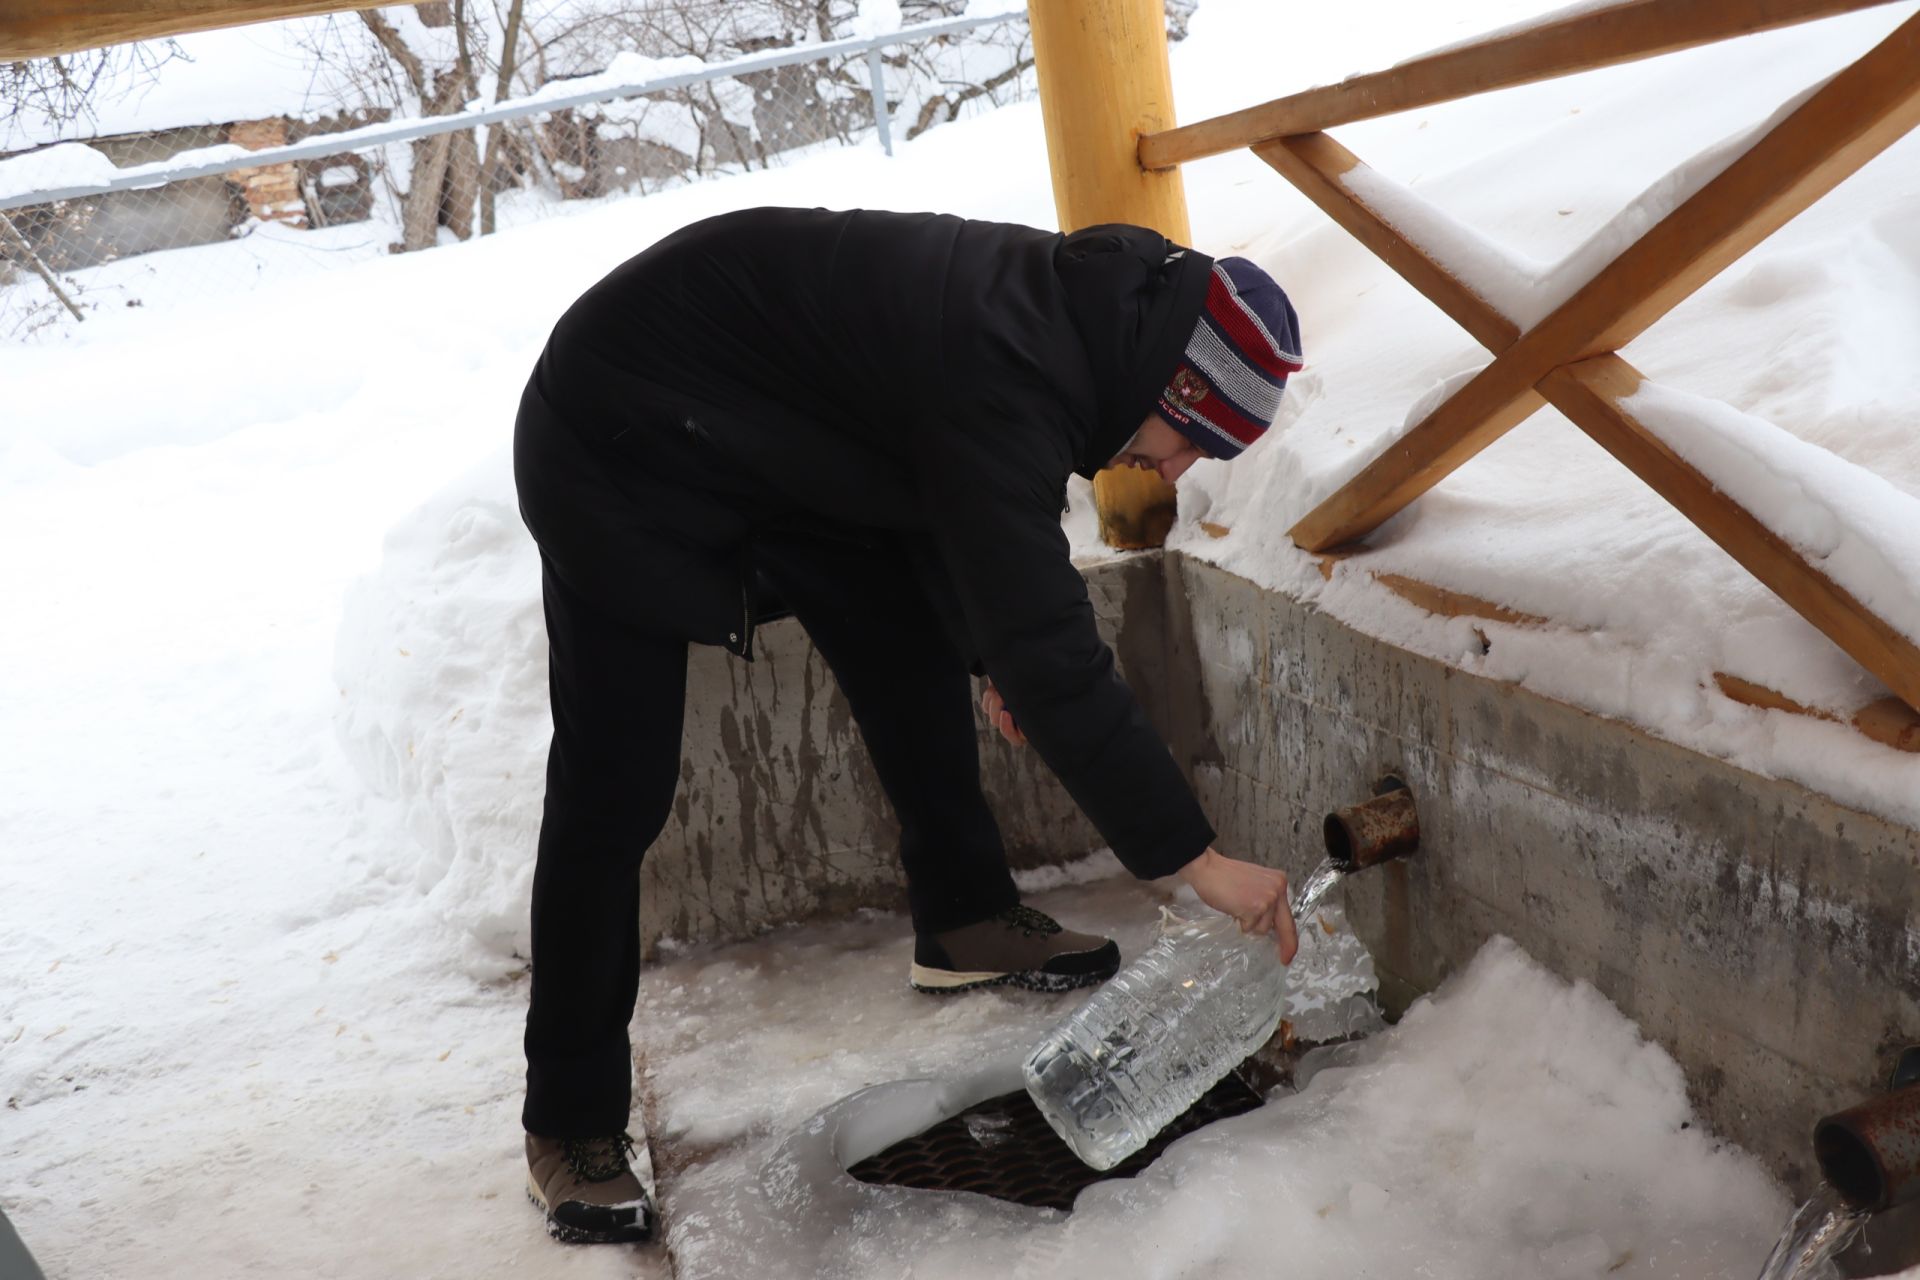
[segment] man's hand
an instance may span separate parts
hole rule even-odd
[[[1248,934],[1273,933],[1283,963],[1291,963],[1298,949],[1297,932],[1290,908],[1288,880],[1284,872],[1224,856],[1211,847],[1176,873],[1209,906],[1235,918]]]
[[[1024,745],[1027,740],[1025,735],[1019,728],[1016,720],[990,679],[985,684],[981,702],[990,723],[1011,743],[1016,746]]]

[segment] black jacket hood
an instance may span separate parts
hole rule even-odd
[[[1071,315],[1087,355],[1097,399],[1095,422],[1075,470],[1089,479],[1132,437],[1171,377],[1203,306],[1213,259],[1145,228],[1123,224],[1101,224],[1066,235],[1055,252],[1055,272],[1066,294]]]

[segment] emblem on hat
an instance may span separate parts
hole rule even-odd
[[[1190,367],[1183,366],[1176,373],[1167,390],[1169,398],[1182,407],[1191,409],[1207,396],[1210,389],[1206,381]]]

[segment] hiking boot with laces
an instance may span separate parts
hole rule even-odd
[[[615,1243],[644,1241],[651,1237],[655,1220],[652,1204],[629,1164],[635,1146],[630,1135],[623,1133],[609,1137],[584,1139],[553,1139],[527,1134],[528,1198],[544,1212],[549,1235],[564,1243]]]
[[[999,985],[1015,985],[1039,991],[1060,991],[1099,984],[1115,973],[1120,960],[1117,945],[1111,939],[1067,930],[1043,912],[1017,904],[981,922],[937,933],[917,935],[910,981],[914,989],[936,995]]]

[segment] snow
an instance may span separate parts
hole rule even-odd
[[[1833,454],[1728,405],[1645,382],[1621,406],[1709,480],[1843,588],[1915,643],[1920,645],[1920,556],[1915,553],[1920,535],[1920,498]]]
[[[753,1274],[774,1256],[786,1260],[791,1275],[882,1275],[867,1261],[905,1252],[933,1218],[943,1236],[977,1233],[997,1224],[1015,1231],[1062,1217],[968,1197],[935,1196],[856,1185],[839,1170],[982,1098],[1021,1088],[1019,1062],[1046,1028],[1074,1007],[1077,997],[995,989],[966,999],[928,999],[900,983],[910,952],[894,918],[871,913],[856,921],[786,930],[764,939],[672,957],[643,976],[637,1021],[660,1143],[689,1154],[675,1173],[670,1241],[679,1280]],[[1042,893],[1029,872],[1018,877],[1028,898],[1072,927],[1106,931],[1132,956],[1156,937],[1158,907],[1171,901],[1182,912],[1202,911],[1189,892],[1132,882],[1108,853],[1069,866],[1075,888]],[[1374,988],[1372,967],[1335,904],[1308,930],[1290,976],[1289,1014],[1307,1039],[1331,1039],[1353,1025],[1345,1003]],[[736,1049],[748,1037],[756,1048],[749,1056]],[[880,1095],[851,1096],[877,1086]]]
[[[0,162],[0,198],[28,192],[107,182],[118,176],[120,171],[106,155],[83,143],[70,141]]]
[[[608,268],[687,221],[758,203],[932,209],[1050,226],[1053,214],[1038,106],[1028,102],[933,131],[910,144],[823,149],[788,167],[592,205],[477,242],[387,258],[387,227],[266,228],[233,243],[123,259],[86,276],[89,319],[0,347],[0,600],[0,903],[0,1203],[52,1275],[661,1275],[658,1251],[555,1249],[520,1198],[520,936],[544,724],[530,544],[517,534],[504,453],[518,390],[555,316]],[[1758,680],[1808,705],[1847,710],[1879,693],[1875,683],[1562,420],[1543,413],[1436,489],[1325,580],[1283,531],[1437,387],[1486,363],[1484,354],[1248,154],[1191,165],[1185,182],[1201,248],[1254,256],[1295,295],[1308,348],[1278,431],[1231,468],[1207,463],[1183,484],[1177,544],[1398,643],[1643,725],[1675,741],[1915,822],[1920,766],[1839,726],[1732,705],[1709,686],[1714,669]],[[1623,1273],[1750,1274],[1785,1209],[1750,1162],[1687,1128],[1678,1072],[1599,1000],[1498,947],[1430,1007],[1295,1098],[1189,1141],[1148,1177],[1097,1193],[1066,1224],[936,1222],[923,1273],[1255,1271],[1278,1258],[1379,1274],[1570,1274],[1629,1253]],[[1920,162],[1909,138],[1657,325],[1626,354],[1661,385],[1721,401],[1884,481],[1873,512],[1920,493]],[[1910,4],[1340,131],[1381,172],[1519,260],[1560,263],[1664,175],[1816,83],[1916,9]],[[655,1072],[686,1072],[720,1053],[759,1079],[683,1122],[759,1142],[864,1082],[935,1070],[1006,1029],[1011,1000],[855,1007],[903,1057],[800,1017],[777,1040],[790,1065],[695,1024],[667,990],[649,1003]],[[1183,119],[1196,119],[1529,14],[1524,0],[1297,9],[1207,0],[1172,59]],[[872,951],[846,954],[797,931],[728,954],[674,959],[751,997],[768,1012],[775,979],[871,964],[896,1001],[903,920],[868,918]],[[1369,569],[1401,572],[1559,620],[1544,629],[1436,621],[1378,587]],[[1764,456],[1843,512],[1831,558],[1873,542],[1852,475],[1769,446]],[[1116,882],[1059,871],[1057,910],[1091,917]],[[127,128],[179,121],[181,98],[126,104]],[[305,86],[288,62],[264,58],[257,86]],[[1067,527],[1084,548],[1094,520],[1078,485]],[[259,113],[265,93],[198,109],[227,119]]]
[[[86,136],[109,137],[121,134],[258,119],[279,115],[308,119],[368,104],[367,94],[355,88],[345,67],[371,44],[358,23],[305,17],[176,36],[182,56],[166,62],[158,75],[136,74],[120,63],[94,98],[84,123]],[[45,116],[30,105],[0,124],[0,154],[75,137],[73,127]],[[331,71],[316,65],[311,52],[324,44],[339,54]]]
[[[848,33],[851,38],[868,39],[893,33],[901,28],[903,20],[899,0],[859,0],[857,11],[850,25]]]
[[[258,163],[260,156],[238,145],[218,144],[179,151],[162,158],[119,167],[103,154],[76,142],[0,159],[0,200],[79,190],[149,177],[158,178],[193,167]],[[770,56],[783,58],[793,50],[776,48],[710,62],[692,54],[653,58],[628,49],[615,53],[603,70],[570,78],[552,78],[531,93],[493,103],[479,98],[463,104],[463,115],[523,113],[546,104],[562,105],[627,92],[640,85],[661,85],[762,62]],[[645,140],[695,156],[702,148],[699,123],[686,104],[631,98],[585,102],[584,114],[613,122],[647,123]],[[294,153],[332,154],[376,145],[418,124],[418,117],[403,114],[399,118],[342,130],[267,149],[270,157]],[[754,89],[742,80],[719,75],[706,81],[706,91],[726,121],[748,140],[759,141]],[[97,113],[76,125],[33,127],[31,112],[22,112],[13,123],[15,146],[39,139],[43,133],[69,134],[82,127],[91,137],[116,132]],[[853,39],[900,30],[897,3],[889,15],[880,9],[857,13]],[[402,10],[401,24],[410,28],[417,49],[447,41],[447,32],[422,27],[412,10]],[[586,171],[577,164],[554,160],[550,166],[570,182],[581,182]],[[817,83],[823,98],[833,96],[838,87],[823,79]],[[345,39],[348,50],[366,34],[355,28],[356,35]],[[259,114],[301,115],[292,108]],[[173,87],[174,72],[156,81]],[[212,123],[251,117],[210,117]],[[313,35],[316,49],[323,37]]]
[[[1102,1182],[1082,1194],[1071,1215],[964,1195],[858,1184],[840,1170],[976,1100],[1017,1088],[1020,1053],[1073,999],[1004,991],[926,1012],[893,980],[906,958],[902,944],[875,920],[812,928],[669,960],[643,978],[640,1020],[663,1140],[696,1154],[673,1174],[670,1240],[679,1280],[754,1274],[779,1257],[789,1274],[830,1279],[896,1275],[907,1256],[917,1277],[1060,1275],[1108,1280],[1190,1273],[1335,1275],[1752,1277],[1788,1213],[1788,1203],[1748,1157],[1717,1142],[1694,1123],[1680,1070],[1590,987],[1557,979],[1502,939],[1390,1031],[1353,1045],[1314,1051],[1302,1064],[1300,1093],[1275,1092],[1263,1108],[1183,1138],[1137,1179]],[[1042,905],[1111,930],[1132,949],[1144,944],[1140,888],[1117,880]],[[732,1048],[750,1036],[757,1052],[746,1060]]]
[[[383,546],[382,570],[357,582],[345,599],[334,675],[341,694],[336,724],[342,747],[374,795],[394,801],[421,852],[409,880],[443,919],[463,930],[478,977],[495,976],[532,952],[528,925],[532,864],[527,855],[538,834],[550,724],[539,560],[518,516],[508,458],[498,452],[395,527]]]
[[[1464,668],[1628,721],[1676,742],[1908,824],[1920,823],[1920,759],[1873,744],[1843,725],[1744,707],[1718,692],[1714,672],[1738,675],[1844,719],[1887,691],[1555,411],[1538,413],[1369,537],[1364,554],[1336,563],[1328,580],[1285,530],[1490,359],[1465,333],[1256,164],[1236,155],[1186,167],[1200,246],[1250,255],[1274,273],[1301,307],[1307,369],[1292,380],[1276,431],[1231,466],[1201,462],[1181,485],[1181,517],[1169,545],[1317,605],[1361,630]],[[1592,275],[1598,263],[1723,168],[1737,144],[1917,11],[1910,3],[1350,127],[1337,135],[1376,171],[1353,184],[1520,322],[1537,320]],[[1861,579],[1903,617],[1916,557],[1893,500],[1920,494],[1920,442],[1906,426],[1920,410],[1920,372],[1905,355],[1920,339],[1920,139],[1908,136],[1656,324],[1623,353],[1660,385],[1721,402],[1849,465],[1825,486],[1828,506],[1879,510],[1871,540],[1884,564]],[[1179,85],[1184,114],[1234,105],[1210,100],[1259,49],[1318,50],[1319,35],[1263,42],[1245,18],[1216,29],[1203,8],[1176,59],[1199,58],[1217,74]],[[1398,573],[1554,621],[1544,627],[1436,618],[1385,591],[1372,574]],[[1331,53],[1283,74],[1308,83],[1346,59],[1335,38]],[[1417,49],[1418,31],[1378,34]],[[1232,531],[1218,540],[1198,529],[1200,519]]]
[[[604,70],[593,74],[549,82],[533,92],[514,100],[531,103],[561,99],[584,93],[615,92],[631,85],[646,83],[682,75],[698,75],[708,67],[699,57],[690,54],[673,57],[650,57],[627,49],[616,54]]]
[[[1576,2],[1532,16],[1524,20],[1486,29],[1471,36],[1420,52],[1412,57],[1403,59],[1397,65],[1460,49],[1470,44],[1488,40],[1509,38],[1617,5],[1620,0],[1576,0]]]
[[[1802,105],[1820,86],[1812,86],[1782,105],[1770,118],[1713,144],[1663,175],[1557,264],[1539,263],[1505,249],[1374,169],[1361,168],[1342,175],[1340,182],[1431,255],[1443,268],[1469,285],[1523,331],[1536,327],[1652,228],[1717,177],[1755,141]]]

